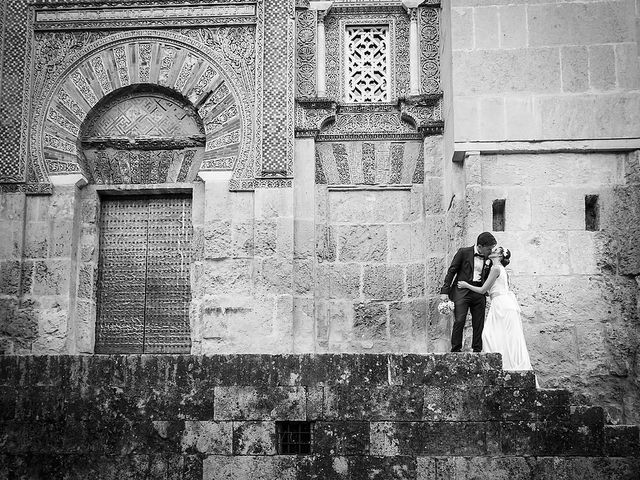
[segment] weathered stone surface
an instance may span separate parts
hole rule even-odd
[[[394,302],[389,305],[389,333],[392,340],[405,340],[407,345],[413,345],[416,351],[420,351],[424,346],[426,342],[426,334],[427,326],[425,318],[426,305],[426,301],[421,299],[404,302]]]
[[[525,49],[464,51],[453,52],[453,65],[466,65],[464,69],[456,69],[456,73],[453,77],[453,87],[456,95],[503,94],[507,93],[528,92],[550,93],[560,91],[560,58],[558,49],[542,48],[529,48]]]
[[[235,387],[216,387],[214,394],[214,420],[304,420],[306,416],[306,390],[302,387],[272,387],[267,389],[251,386],[239,386]]]
[[[410,192],[399,190],[391,190],[387,191],[353,191],[349,192],[335,191],[329,191],[329,218],[332,223],[347,223],[378,224],[404,222],[413,220],[416,213],[411,207],[411,197]]]
[[[339,260],[343,262],[385,262],[387,257],[387,235],[386,228],[382,225],[345,225],[338,227],[338,244]]]
[[[531,5],[528,9],[529,44],[533,46],[597,44],[627,42],[633,38],[635,28],[633,21],[635,15],[633,2],[624,2],[607,3],[578,3],[574,2],[557,5]]]
[[[353,305],[353,334],[356,339],[363,340],[382,340],[387,338],[387,305],[375,302],[361,302]]]
[[[275,422],[265,422],[253,421],[251,422],[234,422],[233,427],[233,451],[234,455],[276,455],[276,441]]]
[[[182,450],[188,453],[196,453],[222,455],[232,455],[232,422],[198,421],[186,421],[181,442]]]
[[[252,290],[253,261],[241,259],[226,259],[224,260],[210,260],[194,265],[194,281],[195,285],[193,290],[195,294],[200,296],[205,294],[222,295],[230,294],[241,295],[249,294]]]
[[[424,401],[422,388],[418,387],[388,386],[360,387],[352,386],[333,386],[324,388],[324,418],[331,420],[343,419],[348,420],[392,420],[403,421],[421,419]]]
[[[346,421],[334,422],[323,422],[316,422],[314,428],[314,453],[336,456],[340,455],[367,455],[369,452],[369,422],[363,422]]]
[[[347,264],[333,263],[326,264],[318,264],[317,268],[316,287],[316,294],[323,297],[349,299],[357,299],[360,295],[360,287],[361,265],[351,263]]]
[[[485,436],[487,425],[483,422],[371,422],[371,453],[386,451],[388,455],[408,455],[412,456],[445,455],[465,455],[472,456],[486,454],[486,443]],[[389,443],[395,446],[391,449],[388,448]],[[379,449],[378,445],[382,445]]]
[[[373,266],[365,266],[363,276],[363,293],[365,297],[374,300],[381,300],[385,301],[401,299],[404,295],[404,273],[402,265],[377,265]]]
[[[331,262],[336,260],[336,229],[337,228],[322,224],[316,224],[316,257],[318,262],[322,262],[324,261]]]
[[[33,279],[33,293],[37,295],[63,295],[68,293],[69,284],[70,280],[69,276],[70,266],[69,261],[57,260],[43,260],[35,262],[35,269]]]

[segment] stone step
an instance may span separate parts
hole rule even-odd
[[[163,478],[219,478],[256,467],[255,476],[236,478],[283,478],[272,469],[293,468],[298,479],[311,472],[319,478],[359,478],[357,470],[385,472],[381,478],[425,479],[442,478],[419,474],[420,468],[436,465],[442,472],[454,464],[455,470],[474,472],[477,465],[510,467],[510,459],[522,468],[538,472],[549,466],[547,459],[567,473],[563,478],[573,478],[573,468],[589,465],[585,478],[615,478],[611,469],[625,474],[640,466],[640,431],[637,425],[607,426],[602,407],[575,405],[569,391],[562,389],[536,389],[534,372],[502,371],[499,354],[366,355],[329,354],[325,355],[256,355],[178,356],[124,355],[43,357],[0,357],[0,467],[10,465],[9,472],[20,472],[23,459],[38,458],[49,471],[81,471],[93,479],[83,468],[88,459],[125,469],[158,463],[194,467],[195,477],[180,473]],[[289,456],[278,454],[277,423],[284,421],[308,422],[313,433],[308,447],[313,455]],[[585,459],[582,463],[572,463],[571,457]],[[557,477],[535,476],[545,480]]]

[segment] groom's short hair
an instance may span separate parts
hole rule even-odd
[[[478,236],[477,241],[477,245],[482,246],[493,246],[497,244],[497,242],[494,236],[489,232],[483,232]]]

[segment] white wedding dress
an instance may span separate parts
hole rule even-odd
[[[489,291],[491,302],[488,314],[484,324],[482,339],[484,352],[502,353],[503,370],[532,370],[530,359],[526,345],[520,315],[520,308],[514,294],[509,290],[506,270],[502,265],[498,265],[499,274]]]

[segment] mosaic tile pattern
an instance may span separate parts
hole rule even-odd
[[[0,4],[0,20],[2,20],[2,30],[3,38],[14,39],[4,43],[0,59],[2,72],[0,76],[2,83],[0,87],[0,110],[2,114],[2,122],[0,122],[0,182],[19,182],[25,180],[25,167],[21,151],[20,136],[22,117],[22,107],[25,72],[25,66],[28,60],[29,32],[27,25],[30,23],[27,2],[20,0],[3,0]]]
[[[264,5],[264,58],[269,60],[264,62],[263,71],[263,112],[262,175],[291,175],[293,163],[293,124],[294,114],[293,93],[294,57],[294,37],[295,29],[294,10],[295,4],[293,0],[265,0]]]

